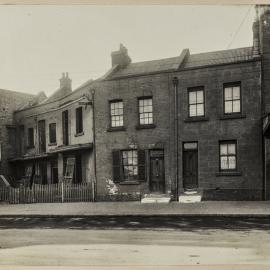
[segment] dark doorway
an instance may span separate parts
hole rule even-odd
[[[51,163],[51,184],[55,184],[58,183],[58,161],[56,160],[52,160]]]
[[[45,124],[45,120],[40,120],[38,123],[38,128],[39,144],[39,153],[42,153],[46,152],[46,135]]]
[[[184,143],[183,146],[183,185],[184,189],[188,190],[190,189],[194,189],[198,188],[198,151],[197,142],[192,142],[190,143]]]
[[[68,145],[69,143],[69,131],[68,133],[69,127],[68,110],[62,112],[62,122],[63,138],[63,143],[64,145]]]
[[[160,193],[164,193],[165,187],[165,181],[164,162],[164,151],[162,150],[151,150],[150,153],[150,190],[151,192]]]

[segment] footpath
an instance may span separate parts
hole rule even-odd
[[[104,202],[72,203],[54,203],[32,204],[0,204],[0,217],[7,216],[164,216],[170,215],[185,216],[239,216],[270,217],[270,201],[204,201],[206,202],[192,203],[186,203],[172,202],[167,204],[163,203],[156,203],[142,204],[139,202]]]

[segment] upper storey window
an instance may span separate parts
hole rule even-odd
[[[189,89],[188,93],[189,105],[189,117],[194,117],[203,116],[205,115],[204,94],[204,89],[200,87],[201,88],[193,88]]]
[[[235,84],[225,85],[224,88],[224,113],[227,114],[241,113],[241,87],[239,83]]]
[[[111,127],[113,128],[118,127],[122,127],[124,126],[123,119],[123,102],[122,100],[118,100],[116,101],[110,101],[110,109]]]
[[[148,125],[153,124],[153,108],[152,97],[148,97],[146,98],[140,98],[139,101],[139,124],[142,125]]]

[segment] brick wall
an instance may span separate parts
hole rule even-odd
[[[2,146],[2,160],[0,163],[0,174],[4,174],[7,175],[11,174],[10,168],[7,159],[15,155],[15,144],[13,144],[9,134],[8,133],[7,125],[14,125],[13,118],[13,114],[15,110],[28,103],[34,96],[28,94],[11,91],[5,90],[0,90],[0,142]],[[10,133],[13,132],[11,128]]]

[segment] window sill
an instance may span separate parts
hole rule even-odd
[[[128,181],[123,181],[118,184],[123,185],[139,185],[140,183],[140,182],[135,180],[131,181],[132,180]]]
[[[217,177],[222,176],[241,176],[242,174],[241,172],[237,171],[230,171],[232,172],[228,171],[223,171],[225,172],[220,172],[216,173],[216,175]]]
[[[109,127],[107,130],[107,132],[122,131],[126,131],[126,128],[124,127]]]
[[[85,135],[84,134],[84,132],[79,132],[81,133],[77,133],[73,136],[77,137]]]
[[[246,115],[244,114],[225,114],[221,116],[220,119],[221,120],[237,119],[241,119],[246,118]]]
[[[186,123],[192,122],[196,122],[209,121],[209,118],[204,116],[200,117],[199,116],[197,117],[190,117],[185,119],[184,122],[188,122]]]
[[[56,146],[57,145],[56,141],[55,143],[49,143],[48,146]]]
[[[137,130],[146,129],[152,129],[156,127],[156,125],[154,124],[147,124],[145,125],[137,125],[136,128]]]

